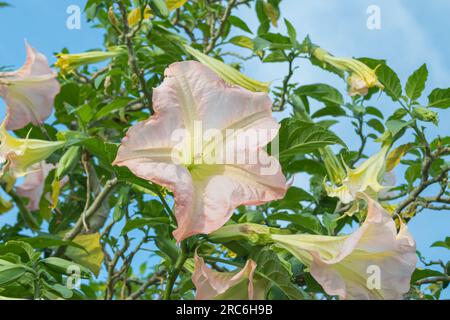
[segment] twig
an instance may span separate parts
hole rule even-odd
[[[130,30],[130,27],[128,23],[128,17],[127,10],[125,5],[122,1],[118,1],[119,8],[122,16],[123,30],[123,39],[126,45],[128,51],[129,59],[129,64],[132,68],[132,72],[135,74],[139,81],[142,92],[147,101],[147,105],[151,115],[153,114],[152,101],[152,93],[148,90],[146,80],[143,72],[139,69],[138,62],[135,52],[132,39],[133,39],[133,35]]]
[[[236,3],[236,0],[229,0],[226,8],[225,9],[224,13],[220,21],[219,27],[214,34],[211,35],[211,40],[210,38],[209,43],[205,49],[204,52],[206,54],[210,53],[214,48],[216,44],[217,41],[223,33],[225,29],[226,23],[226,22],[231,14],[231,12]]]
[[[105,199],[118,183],[118,178],[114,178],[108,181],[107,181],[103,189],[97,196],[87,211],[85,215],[86,219],[88,219],[95,214],[95,213],[99,208],[102,204]],[[83,217],[81,216],[76,223],[72,230],[67,233],[63,238],[65,241],[72,240],[81,232],[83,225]]]
[[[155,285],[161,283],[162,278],[161,280],[162,275],[167,271],[163,270],[162,270],[150,277],[139,287],[139,289],[128,296],[127,300],[136,300],[145,293],[145,292],[150,286]]]

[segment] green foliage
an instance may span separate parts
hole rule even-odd
[[[271,83],[274,113],[285,110],[278,137],[279,147],[269,146],[269,153],[279,157],[283,172],[292,184],[284,198],[257,206],[241,206],[234,211],[229,223],[257,223],[291,234],[338,235],[362,222],[366,213],[356,202],[346,205],[327,195],[324,185],[331,183],[323,148],[335,156],[336,162],[353,169],[369,155],[368,144],[383,143],[393,145],[386,163],[389,172],[400,166],[405,175],[378,200],[407,223],[423,210],[449,210],[448,176],[450,139],[442,129],[445,121],[438,122],[439,112],[450,107],[450,88],[427,88],[428,70],[424,63],[406,79],[401,79],[392,68],[396,62],[364,58],[357,59],[374,70],[384,89],[371,88],[366,96],[351,97],[326,83],[306,83],[297,67],[302,59],[308,59],[318,72],[330,72],[339,80],[346,81],[348,72],[323,63],[312,56],[310,51],[316,46],[303,30],[296,30],[293,23],[283,18],[278,0],[234,1],[187,1],[174,11],[164,0],[135,1],[87,0],[84,12],[94,26],[104,32],[104,50],[113,46],[126,46],[127,55],[113,59],[106,64],[83,66],[73,73],[58,77],[62,88],[55,100],[55,122],[40,128],[30,125],[14,133],[20,137],[68,141],[65,147],[47,160],[56,165],[46,180],[38,212],[29,212],[27,200],[3,186],[9,200],[1,199],[0,214],[10,214],[13,203],[20,213],[15,224],[0,226],[0,297],[27,299],[193,299],[196,292],[191,280],[194,253],[215,259],[205,260],[216,270],[229,271],[251,259],[258,263],[255,274],[268,299],[334,299],[326,295],[305,266],[284,251],[243,240],[218,243],[198,234],[177,245],[172,233],[176,226],[173,210],[175,199],[169,190],[134,175],[129,169],[113,165],[119,145],[131,126],[147,119],[153,114],[152,89],[160,85],[169,64],[193,58],[184,50],[186,44],[239,70],[250,60],[263,70],[275,66],[287,70],[283,79]],[[421,261],[411,280],[411,289],[406,299],[437,299],[448,284],[449,267],[446,261],[430,262],[420,255]],[[255,31],[238,14],[247,3],[255,11],[259,24]],[[153,17],[142,16],[135,25],[128,25],[127,15],[138,6],[143,13],[147,2]],[[79,288],[70,289],[67,284],[75,267],[84,280]],[[352,139],[348,142],[335,131],[338,123]],[[449,248],[449,237],[434,243],[432,247]],[[432,125],[439,130],[439,137],[432,137],[428,130]],[[389,103],[381,105],[378,99],[381,94],[390,97]],[[58,202],[54,207],[50,202],[49,195]],[[173,286],[172,290],[167,289],[170,280]],[[57,188],[55,182],[64,182]]]

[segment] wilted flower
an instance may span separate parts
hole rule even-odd
[[[329,197],[338,197],[342,203],[346,204],[356,199],[357,193],[372,192],[379,193],[384,187],[379,182],[380,176],[382,175],[387,153],[390,147],[389,145],[384,145],[380,151],[365,161],[355,169],[347,168],[347,175],[340,187],[324,185]]]
[[[352,58],[342,58],[334,57],[322,48],[317,48],[313,50],[313,56],[320,61],[327,63],[340,70],[348,72],[349,74],[347,81],[349,85],[349,96],[359,95],[363,96],[367,94],[369,89],[373,87],[378,87],[383,90],[384,86],[378,81],[375,71],[360,61]]]
[[[398,233],[393,219],[378,203],[369,198],[367,218],[360,228],[350,235],[338,237],[301,234],[295,235],[271,235],[276,245],[288,251],[310,268],[309,272],[323,288],[327,294],[336,295],[343,299],[400,299],[409,290],[411,277],[417,261],[415,245],[414,240],[403,223]]]
[[[14,179],[25,175],[35,169],[32,166],[46,159],[55,151],[64,146],[65,142],[63,141],[49,141],[27,138],[23,139],[14,137],[9,134],[2,125],[0,128],[0,163],[3,163],[2,174],[7,174],[10,179]]]
[[[63,75],[71,73],[78,68],[85,65],[93,64],[102,62],[109,59],[114,58],[127,53],[126,48],[119,46],[115,47],[111,47],[108,51],[93,51],[75,54],[71,54],[61,53],[57,55],[58,59],[54,66],[61,68],[59,69]]]
[[[240,72],[234,68],[218,60],[208,56],[193,48],[189,46],[185,45],[186,51],[193,56],[203,64],[212,70],[220,76],[224,80],[230,84],[236,85],[251,91],[256,92],[269,92],[269,83],[257,81],[244,75]]]
[[[121,166],[127,166],[135,175],[166,187],[174,193],[176,215],[178,227],[174,232],[175,238],[179,241],[196,234],[209,234],[224,225],[238,205],[256,205],[284,197],[286,190],[286,180],[276,159],[261,149],[277,135],[279,125],[272,116],[270,99],[266,93],[254,93],[239,87],[228,85],[206,66],[194,61],[173,63],[165,72],[165,80],[153,93],[153,103],[155,114],[149,119],[130,128],[119,149],[114,164]],[[223,145],[232,146],[233,157],[228,161],[213,163],[200,161],[212,153],[221,153]],[[195,129],[198,123],[207,131],[213,131],[218,134],[202,148]],[[238,138],[255,131],[265,133],[249,144]],[[242,156],[257,160],[253,163],[235,161]],[[184,138],[180,141],[176,135],[180,130]],[[264,172],[269,165],[270,172]]]
[[[38,125],[47,119],[51,114],[55,96],[59,93],[60,88],[59,84],[55,78],[56,74],[52,72],[44,55],[38,52],[26,43],[27,57],[25,64],[18,70],[11,72],[0,72],[0,96],[5,100],[7,107],[7,114],[4,124],[7,130],[16,130],[24,127],[30,123]]]
[[[252,260],[248,260],[242,270],[233,272],[220,272],[213,270],[207,266],[202,258],[196,255],[195,256],[195,268],[192,277],[192,281],[196,289],[196,300],[211,300],[215,299],[220,300],[261,300],[265,298],[265,290],[259,290],[259,288],[254,286],[254,274],[256,267],[256,263]]]

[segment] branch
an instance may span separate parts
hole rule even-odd
[[[145,292],[150,286],[155,285],[161,283],[161,279],[162,275],[166,272],[165,270],[161,270],[151,277],[150,277],[143,283],[139,289],[131,294],[127,299],[128,300],[136,300],[145,293]]]
[[[394,214],[400,214],[402,210],[403,210],[410,204],[415,201],[420,194],[428,187],[431,185],[441,181],[447,178],[448,171],[450,171],[450,167],[443,169],[440,175],[431,179],[428,179],[428,171],[426,173],[427,180],[422,180],[420,184],[414,189],[406,199],[399,204],[395,210]],[[424,163],[423,170],[428,170],[431,164],[432,160],[433,159],[429,158],[425,162],[430,162],[430,164]]]
[[[131,67],[132,71],[136,76],[138,78],[141,90],[143,94],[147,101],[147,105],[151,115],[153,114],[152,101],[152,93],[148,90],[146,81],[143,72],[139,69],[138,62],[135,52],[132,39],[133,39],[133,34],[128,23],[128,15],[127,10],[125,5],[122,1],[118,1],[119,8],[122,16],[123,30],[123,40],[125,43],[128,51],[129,59],[129,64]]]
[[[211,52],[214,48],[216,44],[217,41],[223,33],[227,21],[231,14],[231,12],[236,3],[236,0],[229,0],[227,6],[223,15],[221,19],[220,18],[220,23],[219,27],[214,34],[210,35],[212,36],[207,47],[205,48],[204,53],[207,54]]]
[[[97,196],[85,214],[85,218],[88,219],[95,214],[95,213],[99,208],[102,204],[105,199],[118,183],[118,178],[114,178],[108,181],[107,181],[103,189]],[[72,230],[67,233],[63,238],[65,241],[72,240],[81,232],[83,225],[83,215],[81,215]]]

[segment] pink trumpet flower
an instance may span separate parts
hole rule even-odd
[[[397,232],[394,220],[378,203],[367,197],[368,205],[367,218],[360,228],[350,235],[342,236],[324,236],[300,234],[292,235],[271,235],[276,245],[287,250],[309,267],[310,273],[329,295],[337,295],[342,299],[400,299],[409,290],[411,277],[416,265],[417,259],[415,242],[408,230],[406,225],[402,223],[399,232]]]
[[[244,267],[240,270],[233,272],[219,272],[211,269],[205,264],[203,259],[195,254],[195,269],[192,277],[192,281],[196,288],[196,300],[211,300],[215,299],[220,300],[259,300],[264,299],[265,293],[265,289],[255,291],[253,275],[256,268],[256,263],[252,260],[248,260]]]
[[[28,199],[29,201],[27,207],[30,211],[35,211],[39,209],[39,203],[44,190],[45,180],[50,171],[55,168],[55,165],[47,163],[43,161],[34,166],[34,170],[27,174],[24,181],[20,186],[16,187],[17,191],[17,194]]]
[[[7,107],[7,115],[5,121],[5,128],[8,130],[16,130],[24,127],[30,123],[37,125],[42,123],[51,115],[55,96],[59,93],[60,87],[58,82],[55,78],[56,74],[52,72],[45,56],[37,51],[26,43],[27,57],[25,64],[18,70],[11,72],[0,72],[0,96],[5,100]]]
[[[120,147],[115,161],[115,165],[128,167],[135,175],[165,187],[174,193],[175,211],[178,227],[174,232],[174,237],[179,241],[196,234],[208,234],[218,229],[225,224],[239,205],[257,205],[277,199],[283,198],[286,192],[286,181],[278,161],[261,149],[276,137],[279,127],[271,112],[271,100],[266,93],[254,92],[228,84],[206,66],[194,61],[187,61],[172,64],[165,70],[165,80],[153,93],[153,106],[155,113],[151,118],[130,128]]]

